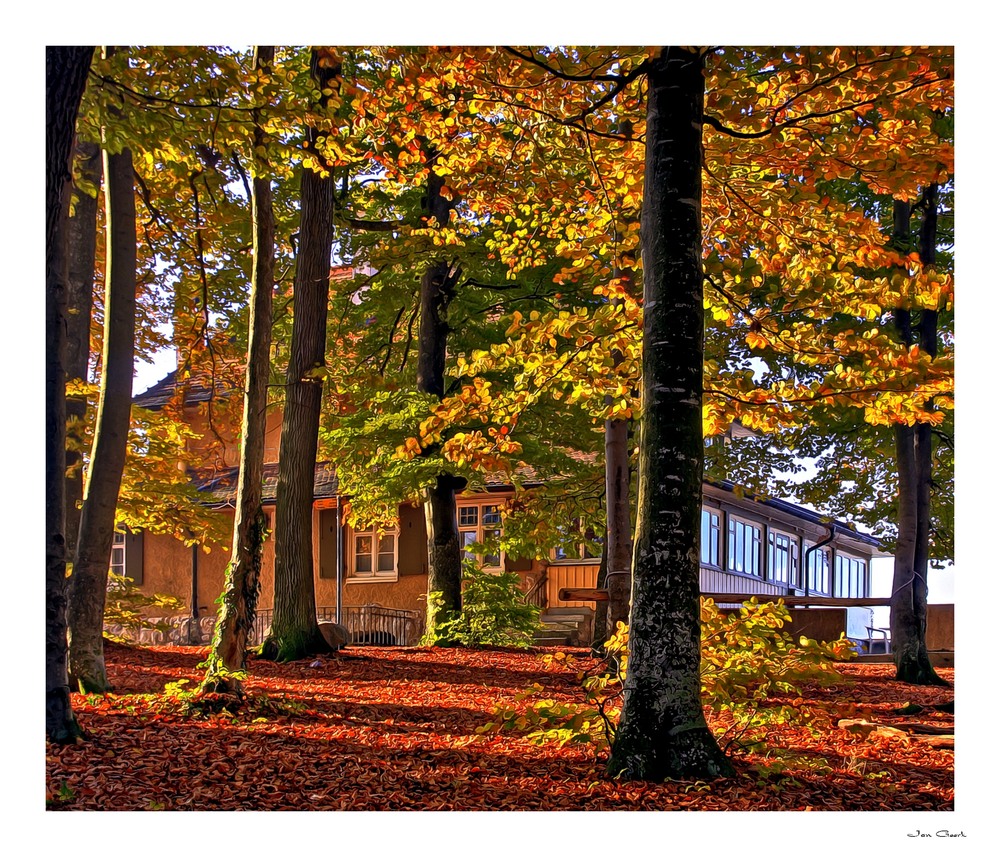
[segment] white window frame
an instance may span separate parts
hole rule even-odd
[[[127,576],[127,565],[126,542],[125,533],[116,530],[114,533],[111,554],[111,558],[109,572],[123,578]]]
[[[399,526],[392,528],[372,528],[361,530],[350,528],[347,543],[347,573],[345,579],[345,583],[363,583],[394,582],[398,580]],[[359,572],[357,568],[358,553],[357,548],[357,539],[367,537],[372,538],[372,551],[367,554],[371,559],[372,570],[367,572]],[[378,559],[381,553],[377,548],[380,539],[390,536],[393,540],[392,556],[393,560],[393,566],[391,571],[386,570],[378,571]]]
[[[727,525],[726,558],[726,570],[739,574],[743,574],[763,580],[765,579],[764,532],[764,525],[760,522],[742,518],[729,513]],[[736,559],[741,563],[748,556],[752,558],[752,565],[756,565],[755,569],[737,568]],[[746,530],[752,530],[755,537],[751,537],[751,547],[746,546]],[[756,549],[752,554],[748,552],[756,543]],[[744,532],[739,532],[742,527]]]
[[[838,597],[866,597],[868,588],[869,562],[863,557],[838,551],[834,560],[833,579],[832,585],[835,590],[834,595]],[[855,578],[851,571],[860,563],[860,591],[856,591],[852,584]],[[846,566],[844,574],[847,584],[847,592],[842,591],[841,582],[841,569]]]
[[[767,544],[767,581],[789,587],[800,588],[800,574],[799,539],[795,534],[775,528],[769,528]],[[778,539],[786,541],[788,546],[787,551],[788,562],[787,576],[783,579],[776,576],[776,559],[778,555]]]
[[[701,510],[701,527],[700,564],[708,568],[721,569],[723,558],[721,536],[723,517],[722,510],[714,507],[703,506]],[[715,562],[712,562],[712,547],[714,547]],[[707,532],[709,539],[704,538]],[[706,560],[706,549],[707,548],[708,557]],[[709,516],[706,524],[706,515]]]
[[[807,592],[830,596],[832,597],[833,579],[833,563],[829,546],[823,546],[809,552],[816,546],[807,542],[804,553],[808,556],[808,560],[804,565],[804,587]],[[826,588],[818,588],[811,585],[816,576],[820,576],[822,581],[826,582]],[[819,566],[820,558],[824,562]]]
[[[486,559],[494,555],[473,554],[466,549],[466,545],[472,543],[484,544],[486,531],[497,531],[501,538],[503,533],[501,501],[490,499],[478,499],[474,500],[462,500],[457,503],[457,512],[460,547],[463,559],[474,559],[485,571],[500,572],[506,567],[506,556],[503,550],[499,550],[497,564],[486,564]],[[499,517],[498,523],[484,524],[485,514],[484,510],[492,508]],[[476,509],[475,523],[463,522],[463,510]]]

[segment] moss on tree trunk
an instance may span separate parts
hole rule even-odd
[[[266,523],[262,505],[262,487],[266,424],[267,390],[271,336],[274,257],[274,215],[268,167],[258,154],[255,159],[252,187],[253,253],[247,363],[245,378],[239,471],[233,543],[233,558],[227,569],[223,595],[201,691],[227,694],[242,697],[243,691],[239,674],[245,671],[247,645],[254,624],[263,558]],[[255,66],[266,71],[273,60],[274,47],[262,46],[255,53]],[[255,112],[254,151],[266,151],[266,136]]]

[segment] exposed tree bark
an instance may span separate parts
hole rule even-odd
[[[428,548],[428,604],[424,642],[431,645],[447,643],[447,640],[439,638],[438,629],[441,624],[460,615],[462,603],[462,587],[461,547],[457,525],[456,493],[465,487],[465,479],[443,473],[438,475],[435,485],[425,489],[424,509]],[[431,598],[431,593],[436,593],[437,597]]]
[[[628,420],[608,420],[605,424],[605,458],[606,482],[607,533],[605,554],[607,558],[606,586],[609,594],[606,618],[606,639],[613,635],[619,621],[628,624],[631,587],[632,533],[630,502],[630,474],[628,447]]]
[[[914,427],[901,424],[895,427],[896,458],[899,483],[899,503],[890,623],[896,679],[918,685],[948,685],[933,669],[926,647],[930,510],[932,479],[932,432],[929,423],[917,423]],[[910,309],[898,308],[894,314],[897,334],[902,344],[911,347],[916,333],[917,344],[933,358],[937,353],[937,314],[935,310],[923,309],[915,332],[913,327]],[[934,265],[936,255],[937,187],[932,185],[925,194],[925,213],[920,234],[920,255],[924,266]],[[894,204],[893,243],[900,248],[909,249],[911,205],[898,199]]]
[[[605,654],[604,647],[609,638],[607,618],[608,614],[608,606],[607,601],[596,601],[594,605],[594,627],[593,638],[591,642],[591,653],[597,657],[601,657]],[[607,584],[608,558],[607,538],[606,536],[596,579],[596,588],[600,590],[606,590]]]
[[[438,629],[442,623],[461,613],[462,553],[458,528],[455,494],[465,488],[466,480],[443,471],[437,477],[436,484],[424,491],[424,509],[428,549],[428,598],[424,641],[431,645],[448,641],[439,639]],[[421,280],[418,343],[417,385],[420,392],[429,393],[440,399],[444,397],[447,341],[451,328],[448,323],[448,309],[455,295],[461,269],[445,260],[440,259],[430,263]],[[427,215],[435,218],[438,226],[447,226],[454,203],[440,194],[445,180],[431,170],[428,180],[425,207]],[[433,162],[436,152],[428,151],[428,161]]]
[[[634,552],[628,674],[625,682],[623,710],[608,766],[609,775],[629,779],[660,781],[670,777],[707,779],[729,775],[734,771],[706,725],[701,704],[699,563],[700,509],[704,451],[702,425],[704,327],[701,252],[701,181],[704,86],[703,57],[697,48],[669,47],[649,64],[642,236],[644,284],[643,376],[636,542]]]
[[[66,222],[68,198],[71,180],[70,162],[77,116],[94,50],[93,45],[46,48],[46,131],[45,154],[46,210],[45,319],[46,339],[45,401],[46,407],[45,466],[46,567],[45,574],[46,611],[45,644],[46,735],[52,742],[69,743],[80,741],[82,734],[71,705],[67,670],[65,502],[66,436],[65,367],[68,263]]]
[[[125,464],[130,417],[133,370],[136,300],[136,220],[132,156],[127,147],[117,154],[104,149],[106,229],[106,258],[104,342],[96,424],[83,501],[78,540],[69,587],[69,625],[70,677],[85,692],[104,693],[110,690],[103,656],[103,619],[118,497]]]
[[[270,635],[261,648],[262,655],[284,661],[294,660],[330,650],[317,625],[312,550],[312,510],[326,343],[327,313],[332,244],[335,180],[328,168],[326,177],[311,169],[303,169],[301,180],[301,204],[298,253],[294,285],[294,315],[280,447],[275,522],[275,584],[273,621]],[[332,65],[320,50],[312,49],[312,73],[320,89],[329,88],[340,72],[340,65]],[[306,139],[317,160],[326,163],[317,147],[321,135],[310,127]],[[327,104],[324,96],[318,107]]]
[[[254,622],[259,591],[266,521],[262,503],[263,470],[266,426],[267,387],[269,375],[274,271],[274,215],[269,169],[259,154],[255,154],[251,196],[253,231],[253,266],[251,282],[248,348],[244,387],[240,458],[234,530],[232,559],[227,569],[223,595],[201,691],[243,696],[242,683],[237,674],[246,670],[246,651],[250,632]],[[254,68],[268,70],[274,58],[274,46],[261,46],[256,49]],[[254,153],[264,151],[266,136],[255,111]]]
[[[90,331],[92,312],[96,249],[98,198],[102,176],[102,158],[100,146],[92,142],[78,141],[76,148],[80,181],[75,188],[75,209],[69,219],[69,262],[66,372],[68,380],[84,383],[88,381],[90,350]],[[66,526],[67,556],[71,557],[75,554],[83,497],[82,447],[87,406],[85,395],[67,395],[67,451]]]

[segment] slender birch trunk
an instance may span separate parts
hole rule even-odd
[[[90,337],[95,271],[98,201],[102,178],[102,156],[99,144],[80,141],[76,146],[80,183],[75,189],[75,210],[69,218],[69,257],[66,377],[71,381],[87,383],[89,375]],[[82,447],[87,409],[86,395],[67,395],[67,473],[66,496],[66,535],[68,556],[72,558],[76,548],[83,497]]]
[[[240,459],[234,529],[232,560],[227,568],[223,595],[201,691],[243,696],[242,683],[238,675],[246,670],[246,649],[254,622],[259,591],[266,522],[262,501],[262,492],[272,317],[272,295],[274,279],[274,221],[270,174],[267,163],[258,153],[264,151],[266,140],[259,111],[255,111],[253,142],[254,152],[251,209],[253,228],[253,266],[251,282],[248,347],[243,396]],[[255,51],[254,68],[267,74],[274,59],[274,46],[260,46]]]
[[[103,622],[108,577],[115,526],[115,516],[126,456],[130,417],[134,354],[136,299],[136,217],[132,157],[129,148],[113,153],[104,147],[106,233],[105,322],[100,388],[95,431],[81,513],[79,535],[69,585],[69,626],[70,676],[84,692],[104,693],[110,690],[103,654]]]

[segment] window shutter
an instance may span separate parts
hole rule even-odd
[[[144,581],[144,552],[143,531],[127,532],[125,536],[125,575],[133,580],[136,585],[142,585]]]

